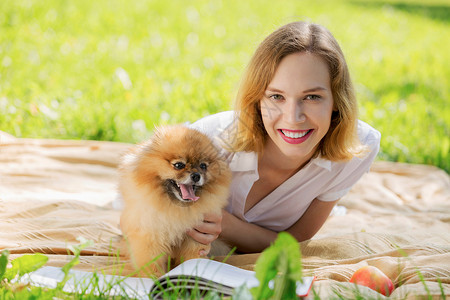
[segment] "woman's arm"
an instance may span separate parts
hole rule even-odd
[[[222,232],[219,236],[231,244],[236,246],[239,251],[246,253],[260,252],[269,246],[277,238],[277,232],[241,220],[228,212],[224,212],[222,222]],[[338,200],[329,202],[322,201],[314,199],[308,208],[295,224],[290,227],[286,231],[295,237],[299,242],[310,239],[318,232],[325,222]]]
[[[205,215],[204,221],[200,224],[186,233],[198,242],[204,244],[208,244],[212,242],[220,235],[220,238],[237,248],[241,252],[249,253],[258,252],[266,248],[274,241],[277,236],[277,232],[269,230],[254,224],[248,223],[239,219],[233,215],[224,210],[222,212],[222,216],[211,214]]]
[[[239,252],[248,253],[252,253],[259,252],[268,247],[276,238],[278,233],[257,225],[243,221],[235,216],[226,211],[223,211],[222,228],[222,232],[219,237],[231,245],[236,247]]]
[[[208,244],[215,240],[220,235],[221,238],[230,244],[237,247],[238,251],[246,253],[251,253],[260,252],[269,246],[276,238],[278,233],[257,225],[243,221],[224,210],[222,216],[214,215],[206,215],[203,223],[188,232],[190,236],[199,242],[204,244]],[[306,211],[296,223],[286,230],[300,242],[306,240],[311,239],[323,225],[338,200],[329,202],[321,201],[315,198]]]
[[[322,201],[315,198],[311,203],[305,212],[296,223],[295,223],[289,228],[286,231],[295,237],[299,242],[311,239],[319,230],[323,225],[327,219],[331,212],[333,208],[339,200],[331,201]]]

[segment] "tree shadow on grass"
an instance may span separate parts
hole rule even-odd
[[[450,23],[450,5],[442,4],[411,3],[388,1],[366,1],[356,0],[349,3],[368,8],[377,8],[390,7],[397,10],[429,18],[438,21],[446,23]]]

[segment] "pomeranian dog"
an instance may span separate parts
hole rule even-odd
[[[172,267],[186,260],[199,257],[200,249],[208,252],[211,248],[197,242],[187,235],[186,231],[199,224],[206,213],[220,214],[227,202],[231,173],[226,163],[219,157],[219,153],[207,136],[196,130],[180,125],[158,127],[151,139],[135,147],[125,155],[119,169],[119,190],[123,199],[124,205],[120,223],[126,241],[128,253],[135,267],[143,275],[161,275],[167,271],[168,259],[174,260]]]

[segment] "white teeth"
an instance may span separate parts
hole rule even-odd
[[[310,130],[301,133],[297,132],[295,132],[285,131],[281,130],[284,135],[290,138],[300,138],[306,135],[309,131]]]

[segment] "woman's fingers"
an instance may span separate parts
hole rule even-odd
[[[213,234],[209,234],[201,232],[195,229],[190,229],[187,233],[188,235],[198,242],[202,244],[207,245],[211,243],[216,239],[217,239],[218,235]]]
[[[202,223],[199,224],[192,229],[188,230],[187,234],[199,243],[207,245],[214,241],[220,234],[222,230],[221,224],[222,216],[218,214],[206,214]]]

